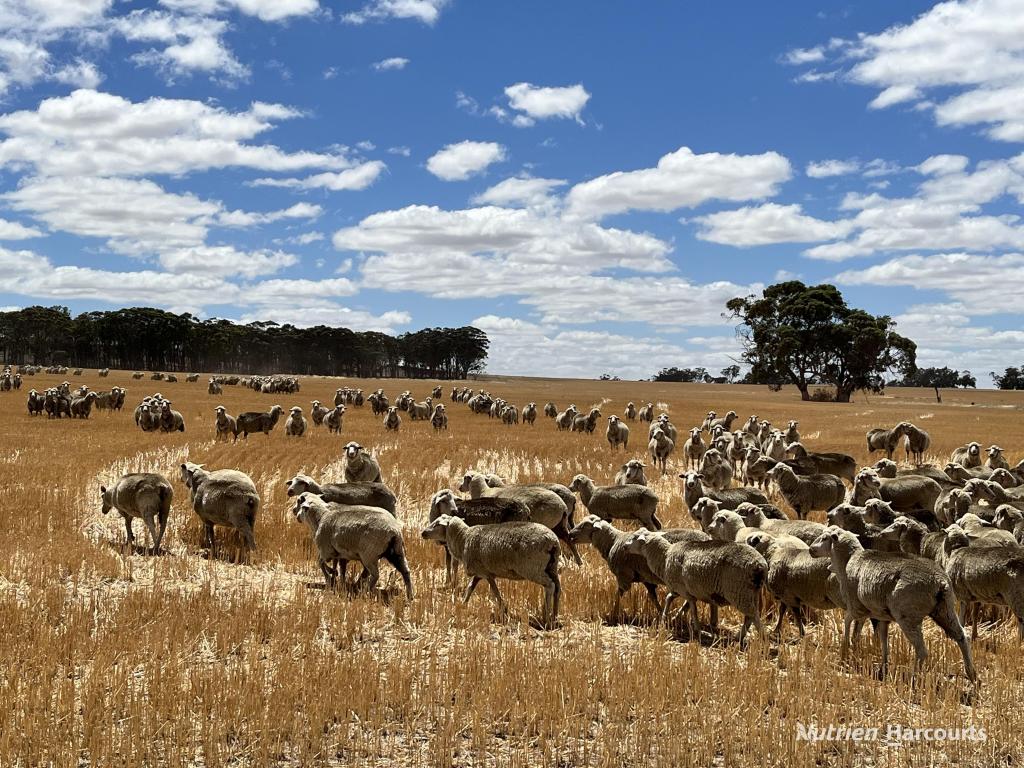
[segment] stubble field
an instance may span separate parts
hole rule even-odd
[[[984,628],[974,649],[980,684],[966,682],[956,647],[926,624],[931,660],[928,672],[911,678],[912,650],[893,627],[893,670],[888,681],[875,679],[878,649],[866,640],[846,664],[839,660],[840,616],[824,614],[801,643],[789,624],[782,643],[754,638],[746,651],[736,645],[737,614],[723,610],[724,641],[712,647],[679,641],[658,625],[638,586],[624,601],[625,620],[608,623],[615,585],[598,553],[583,545],[584,567],[563,561],[561,627],[550,632],[531,628],[541,597],[537,585],[502,585],[513,615],[497,623],[483,588],[463,607],[445,587],[442,550],[419,537],[432,493],[455,486],[466,469],[493,471],[514,482],[569,480],[581,471],[606,484],[626,458],[646,456],[646,428],[634,423],[628,452],[612,453],[602,435],[560,433],[542,416],[536,426],[507,427],[447,400],[451,429],[437,436],[426,422],[404,422],[399,435],[387,434],[368,408],[348,408],[341,437],[313,427],[303,439],[286,439],[283,428],[233,444],[214,443],[214,406],[223,403],[231,413],[325,402],[339,386],[382,388],[391,398],[407,387],[421,400],[435,382],[303,378],[299,395],[264,395],[236,386],[208,396],[204,377],[199,384],[134,381],[123,371],[102,380],[92,371],[69,381],[98,389],[120,384],[129,390],[124,412],[95,411],[88,421],[28,416],[26,390],[56,385],[65,376],[27,376],[23,390],[0,395],[0,765],[230,766],[383,765],[578,766],[1017,765],[1024,754],[1024,660],[1012,624]],[[767,418],[777,424],[796,418],[809,449],[845,451],[869,464],[862,435],[869,428],[908,419],[931,431],[935,461],[968,440],[1001,444],[1013,464],[1024,454],[1024,402],[1019,393],[946,392],[940,406],[928,390],[898,390],[847,405],[801,402],[791,389],[614,382],[499,379],[468,383],[518,403],[599,405],[604,415],[650,400],[684,433],[711,409]],[[325,592],[307,529],[294,521],[283,483],[298,471],[329,481],[342,479],[342,445],[350,439],[374,450],[398,502],[417,597],[410,604],[399,593],[400,580],[387,564],[381,568],[386,600]],[[185,459],[250,473],[262,496],[255,551],[246,564],[231,563],[232,543],[220,529],[218,559],[207,559],[177,466]],[[99,485],[130,471],[160,471],[173,481],[175,499],[161,557],[126,551],[121,517],[100,515]],[[796,741],[797,724],[901,727],[984,728],[986,740],[904,744]],[[141,433],[131,412],[142,397],[159,389],[187,419],[184,434]],[[693,526],[682,506],[676,460],[666,477],[653,480],[665,526]]]

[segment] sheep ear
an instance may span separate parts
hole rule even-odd
[[[101,494],[105,494],[107,490],[107,489],[105,486],[101,485],[100,488]]]

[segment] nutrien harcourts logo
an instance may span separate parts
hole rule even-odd
[[[984,729],[974,725],[962,726],[912,728],[897,724],[888,724],[881,726],[826,725],[797,723],[796,741],[830,741],[881,742],[892,745],[903,743],[921,742],[973,741],[982,742],[987,740],[987,735]]]

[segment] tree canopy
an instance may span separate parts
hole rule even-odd
[[[662,369],[653,377],[653,381],[660,382],[668,382],[705,383],[712,380],[706,368],[702,367],[692,368],[682,368],[672,367]]]
[[[961,371],[952,369],[948,367],[927,367],[919,369],[901,379],[889,381],[889,386],[922,387],[938,389],[973,388],[977,386],[976,379],[969,370]]]
[[[462,378],[482,370],[488,354],[489,340],[484,332],[472,326],[456,328],[432,328],[395,336],[377,332],[356,332],[346,328],[322,326],[303,328],[271,322],[240,324],[217,318],[203,320],[187,313],[178,315],[154,308],[128,308],[106,312],[88,312],[72,317],[67,307],[32,307],[0,314],[0,355],[4,362],[60,363],[82,367],[106,367],[126,369],[255,373],[285,372],[312,375],[347,375],[363,377],[388,377],[401,376],[449,379]]]
[[[743,360],[751,366],[749,382],[774,384],[784,382],[796,385],[804,400],[810,400],[809,387],[813,384],[834,385],[836,402],[848,402],[853,392],[860,389],[880,391],[884,384],[884,373],[895,372],[905,376],[916,371],[916,344],[895,332],[895,323],[888,315],[876,316],[848,306],[837,287],[826,284],[807,286],[799,281],[789,281],[766,287],[760,297],[754,295],[730,299],[726,306],[732,317],[740,321],[737,333],[743,344]]]
[[[1001,375],[995,372],[990,372],[990,375],[997,388],[1003,390],[1020,390],[1024,389],[1024,366],[1019,367],[1007,367]]]

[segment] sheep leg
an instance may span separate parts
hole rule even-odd
[[[957,618],[951,595],[946,595],[946,599],[939,603],[930,615],[935,622],[943,629],[944,633],[958,645],[964,661],[965,673],[969,679],[973,681],[977,679],[972,657],[971,649],[961,624]],[[1024,636],[1024,625],[1020,631]]]
[[[407,599],[411,601],[413,598],[413,590],[410,572],[404,551],[399,540],[398,546],[393,546],[391,550],[385,554],[386,559],[394,566],[401,576],[406,588]]]
[[[880,676],[883,680],[887,677],[889,656],[889,621],[879,621],[876,629],[879,639],[882,657],[882,663],[880,672]]]
[[[367,591],[371,593],[374,591],[379,580],[379,568],[375,560],[361,561],[364,571],[359,580],[361,582],[366,581],[365,587]]]
[[[159,521],[160,525],[159,532],[156,539],[154,552],[159,553],[163,538],[166,532],[167,525],[170,509],[170,505],[168,504],[161,509],[159,516]]]
[[[778,610],[778,620],[773,632],[781,641],[781,630],[784,622],[784,618],[787,610],[787,606],[780,602]],[[795,617],[798,616],[797,612],[791,608],[790,611]]]
[[[844,612],[844,628],[841,646],[841,659],[847,658],[849,650],[851,637],[851,629],[855,622],[849,612]],[[854,638],[858,637],[860,629],[858,625]]]
[[[806,635],[804,620],[803,622],[802,612],[799,606],[795,610],[791,609],[791,613],[797,625],[800,637],[802,638]]]
[[[327,589],[334,589],[336,577],[335,563],[328,564],[328,562],[321,557],[318,562],[321,570],[325,577],[325,585]]]
[[[928,650],[924,639],[922,627],[920,623],[914,624],[909,621],[906,620],[897,622],[901,629],[914,648],[916,656],[915,672],[923,668],[925,662],[928,656]]]
[[[507,616],[508,612],[507,607],[500,592],[493,576],[488,576],[487,579],[491,592],[499,610],[501,617]]]
[[[473,576],[470,581],[464,594],[463,599],[463,604],[467,604],[473,592],[476,588],[482,577],[477,576]]]
[[[656,611],[660,613],[662,607],[659,602],[656,586],[649,583],[645,583],[645,587],[650,599],[654,604]],[[619,594],[619,598],[621,598],[623,591],[620,590]],[[616,606],[619,604],[617,599]]]
[[[215,554],[215,549],[214,526],[212,523],[205,523],[204,526],[205,537],[208,545],[210,558],[213,558]]]
[[[131,517],[126,515],[122,515],[125,524],[127,535],[126,545],[130,548],[134,541],[134,534],[132,530],[132,526]]]
[[[667,624],[669,610],[671,605],[678,596],[675,592],[669,591],[665,599],[661,612],[661,623]]]
[[[158,540],[155,523],[152,513],[150,513],[143,518],[150,535],[150,539],[153,544],[152,553],[155,554],[158,550]]]

